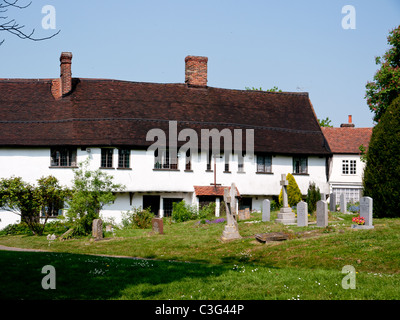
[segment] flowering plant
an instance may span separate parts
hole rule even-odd
[[[359,225],[363,225],[365,224],[365,220],[364,217],[359,216],[357,217],[352,218],[352,222],[353,222]]]

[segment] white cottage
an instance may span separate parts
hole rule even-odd
[[[326,138],[333,153],[333,157],[329,160],[329,193],[335,193],[337,205],[339,203],[340,195],[345,194],[347,202],[359,202],[363,187],[362,182],[365,164],[361,159],[361,155],[360,146],[363,146],[367,151],[373,128],[356,128],[352,120],[352,116],[348,115],[348,123],[344,123],[338,128],[323,127],[322,130]]]
[[[222,195],[220,186],[230,186],[234,181],[240,195],[238,206],[259,210],[263,199],[278,196],[280,189],[279,181],[282,173],[293,173],[302,193],[306,195],[309,182],[315,182],[322,192],[328,193],[328,164],[332,153],[319,125],[307,93],[249,91],[216,88],[207,86],[207,58],[191,56],[185,58],[185,83],[170,83],[164,84],[97,79],[73,78],[71,72],[72,54],[64,52],[61,56],[60,79],[0,79],[0,177],[21,176],[26,182],[35,183],[41,176],[54,175],[65,185],[71,185],[74,170],[79,162],[89,158],[91,168],[104,170],[115,177],[115,181],[126,186],[125,191],[117,195],[116,201],[100,213],[105,217],[114,217],[118,223],[122,212],[134,206],[150,207],[155,214],[166,216],[171,215],[173,202],[184,200],[190,204],[202,205],[210,201],[218,202]],[[153,132],[165,132],[166,147],[154,150],[154,144],[161,138]],[[0,229],[19,217],[0,214]],[[183,148],[189,141],[197,147],[198,156]],[[203,147],[216,141],[217,152]]]

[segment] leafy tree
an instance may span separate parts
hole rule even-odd
[[[380,122],[374,127],[367,153],[367,160],[363,179],[364,195],[373,198],[374,214],[375,217],[400,217],[400,144],[400,96],[392,102],[383,115]]]
[[[331,124],[331,119],[330,121],[329,117],[326,118],[321,120],[319,118],[318,121],[321,127],[334,127]]]
[[[267,92],[281,92],[283,91],[278,88],[279,87],[274,86],[273,88],[265,90]],[[246,90],[259,91],[263,91],[262,87],[258,88],[253,87],[249,88],[251,87],[245,87]]]
[[[122,191],[125,187],[120,184],[113,184],[113,176],[112,176],[98,169],[94,171],[88,169],[89,162],[87,160],[79,164],[79,168],[74,170],[74,174],[73,185],[71,193],[71,199],[68,203],[69,208],[66,216],[72,221],[74,221],[74,234],[81,234],[85,235],[91,233],[92,224],[93,220],[99,218],[100,210],[106,205],[110,204],[116,199],[115,192]]]
[[[386,38],[390,47],[382,57],[376,57],[375,60],[376,64],[381,66],[374,76],[374,81],[366,83],[366,87],[367,91],[365,97],[367,99],[367,103],[370,109],[374,114],[374,120],[379,121],[387,108],[391,103],[400,93],[400,25],[398,27],[389,32],[389,36]]]
[[[296,206],[298,202],[302,201],[302,196],[301,192],[293,175],[289,173],[288,173],[286,177],[288,181],[287,191],[288,195],[288,202],[289,206]],[[281,207],[283,203],[283,198],[282,191],[281,189],[279,196],[279,203]]]
[[[316,204],[321,198],[320,189],[317,187],[316,186],[314,182],[310,182],[309,187],[307,192],[307,196],[306,201],[308,205],[308,211],[310,214],[314,212],[316,209]]]
[[[0,180],[0,208],[4,210],[9,211],[21,216],[21,221],[25,222],[33,233],[41,235],[43,231],[48,218],[54,208],[54,204],[58,204],[64,201],[68,193],[67,189],[60,186],[57,179],[54,177],[50,176],[48,177],[44,177],[38,180],[38,187],[35,186],[23,181],[21,177],[4,178]],[[44,222],[41,223],[40,218],[40,213],[42,209],[45,216]]]

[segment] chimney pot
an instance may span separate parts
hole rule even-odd
[[[64,95],[69,93],[72,89],[72,74],[71,69],[72,57],[72,53],[70,52],[62,52],[60,58],[60,67],[61,89],[61,94]]]
[[[355,127],[355,126],[352,122],[352,115],[348,115],[348,123],[344,123],[339,126],[341,127]]]
[[[200,56],[187,56],[185,59],[185,83],[190,86],[205,87],[207,86],[207,66],[208,58]]]

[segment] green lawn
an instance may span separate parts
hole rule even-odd
[[[195,221],[180,223],[170,223],[166,220],[164,226],[164,235],[153,234],[150,230],[121,230],[101,241],[94,242],[87,238],[64,241],[47,242],[46,236],[0,236],[0,245],[47,250],[52,252],[16,252],[0,251],[0,299],[190,299],[309,299],[400,299],[400,219],[374,219],[375,230],[354,230],[350,228],[352,216],[336,214],[332,217],[328,228],[285,226],[271,222],[265,223],[259,222],[261,214],[253,214],[253,223],[238,222],[242,239],[224,243],[219,240],[225,224],[199,224]],[[253,239],[256,232],[287,232],[291,237],[287,241],[262,244]],[[42,279],[45,275],[40,272],[45,265],[53,265],[56,271],[56,290],[44,290],[41,286]],[[345,265],[352,265],[356,271],[356,289],[342,289],[342,280],[346,275],[341,272]],[[141,259],[106,257],[97,255],[106,255],[147,258]]]

